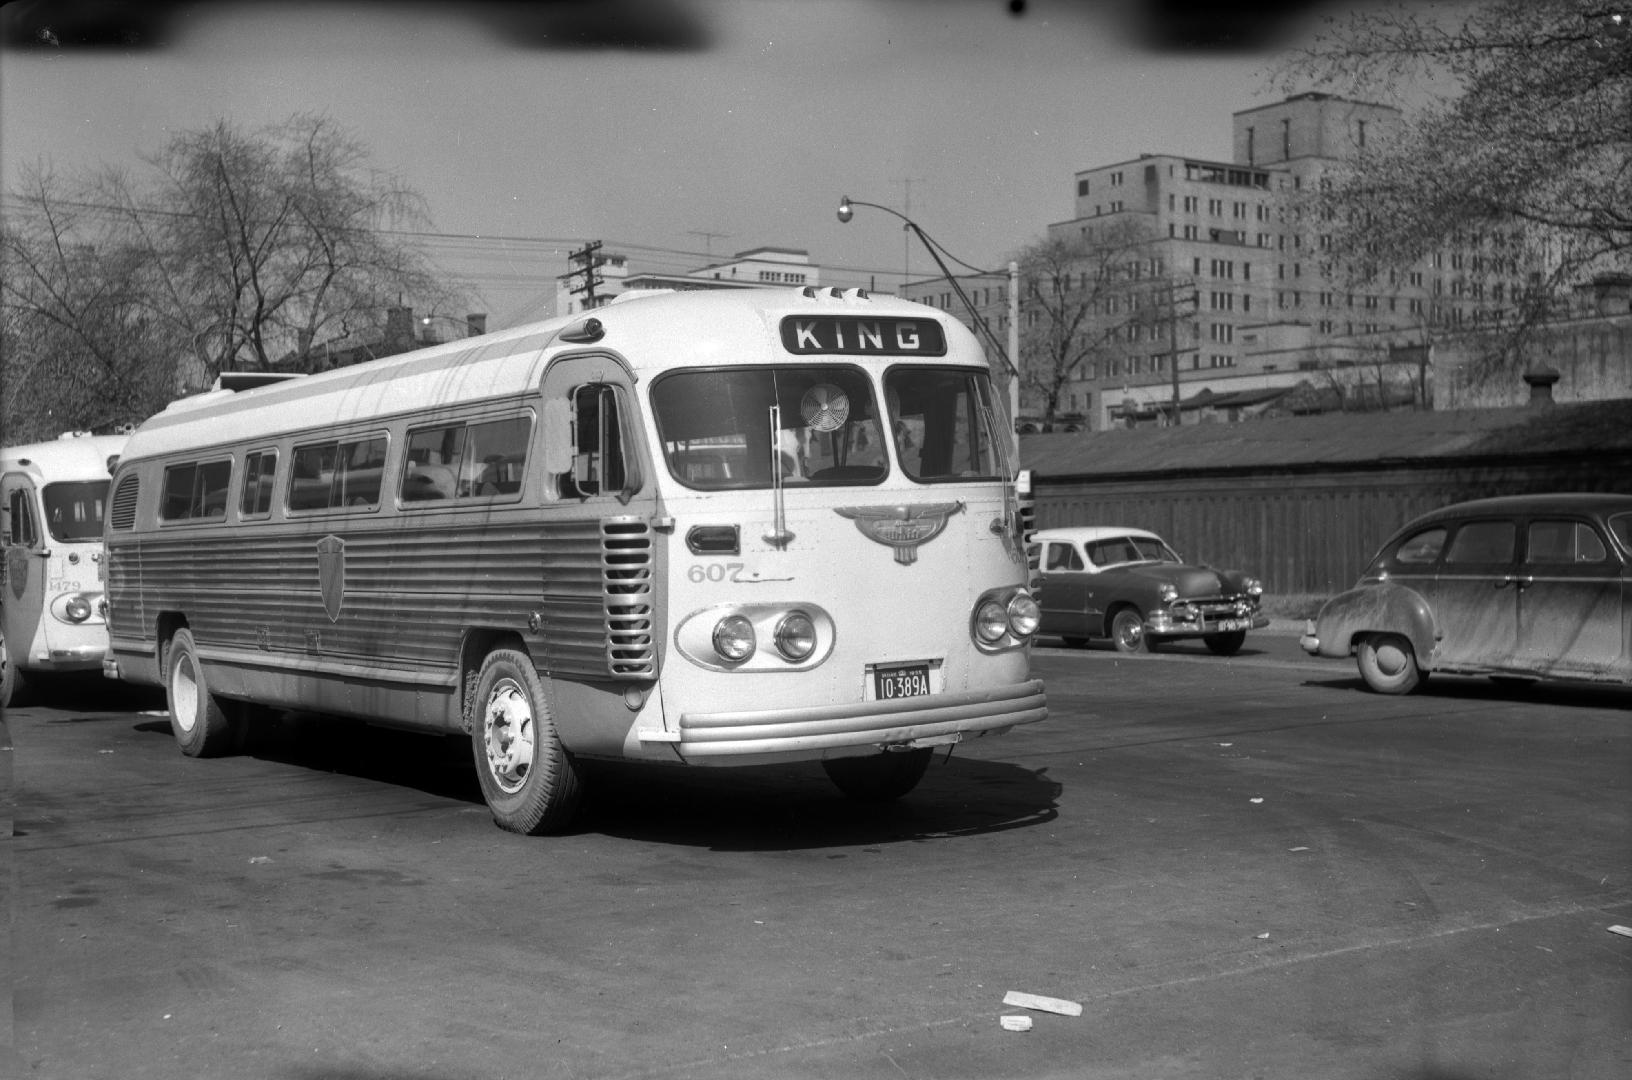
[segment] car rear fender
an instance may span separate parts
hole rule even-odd
[[[1410,588],[1387,581],[1352,589],[1333,597],[1323,606],[1316,620],[1321,656],[1344,657],[1352,654],[1356,637],[1371,633],[1390,633],[1404,635],[1411,643],[1419,663],[1424,665],[1432,657],[1436,639],[1433,615],[1423,595]]]

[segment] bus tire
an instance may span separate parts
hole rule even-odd
[[[171,639],[166,650],[165,685],[172,732],[182,752],[191,757],[214,757],[234,752],[241,744],[242,730],[232,703],[224,703],[209,690],[204,670],[197,656],[196,645],[189,630],[180,628]]]
[[[842,793],[851,798],[863,801],[878,802],[890,801],[905,795],[915,788],[924,775],[931,760],[933,749],[926,748],[909,751],[880,753],[866,756],[824,759],[822,765],[829,778]]]
[[[528,656],[517,651],[500,649],[486,655],[478,675],[472,713],[471,735],[474,760],[483,795],[498,827],[525,835],[542,835],[563,830],[573,819],[581,796],[580,780],[573,760],[560,741],[541,681]]]

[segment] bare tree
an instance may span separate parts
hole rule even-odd
[[[1330,234],[1332,261],[1346,264],[1349,281],[1362,280],[1449,249],[1465,252],[1470,263],[1461,276],[1489,318],[1518,336],[1556,308],[1565,291],[1596,273],[1632,267],[1632,7],[1609,0],[1499,0],[1471,5],[1422,5],[1362,9],[1346,17],[1282,67],[1278,77],[1287,89],[1310,83],[1371,100],[1428,95],[1393,140],[1378,140],[1331,173],[1311,198]],[[1519,281],[1506,294],[1486,295],[1481,277]]]
[[[1022,384],[1041,408],[1043,430],[1052,431],[1062,411],[1062,400],[1070,385],[1128,360],[1139,351],[1133,347],[1135,338],[1156,337],[1165,331],[1171,283],[1152,267],[1153,235],[1143,220],[1123,217],[1092,231],[1056,234],[1030,245],[1017,256],[1020,270],[1020,364]]]
[[[206,130],[183,132],[146,162],[152,169],[140,178],[108,168],[70,182],[36,171],[13,197],[5,238],[4,304],[7,325],[19,334],[8,366],[7,422],[30,396],[19,389],[26,374],[35,397],[79,385],[36,380],[62,350],[42,326],[87,350],[109,387],[131,386],[130,394],[108,396],[121,408],[138,409],[208,384],[223,370],[315,370],[323,343],[374,336],[383,329],[386,312],[407,297],[434,306],[458,304],[457,292],[444,283],[407,230],[426,223],[421,200],[399,178],[370,167],[363,146],[324,116],[300,115],[277,127],[246,133],[223,121]],[[84,406],[62,404],[77,416]]]
[[[36,170],[23,173],[25,213],[9,214],[0,241],[0,410],[5,441],[12,444],[50,437],[66,430],[103,430],[139,421],[159,409],[176,394],[172,355],[177,340],[154,310],[144,287],[144,252],[129,245],[97,243],[96,213],[79,200],[52,198],[53,178]]]

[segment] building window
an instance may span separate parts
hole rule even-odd
[[[1089,193],[1090,187],[1089,179],[1079,179],[1077,187],[1077,195],[1080,197],[1085,196]]]

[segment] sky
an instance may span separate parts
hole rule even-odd
[[[332,119],[369,149],[373,166],[392,172],[424,196],[431,218],[430,256],[467,286],[494,329],[547,316],[569,252],[592,240],[629,257],[631,269],[677,274],[761,246],[806,250],[828,284],[897,288],[904,274],[932,276],[933,264],[893,216],[863,207],[847,225],[835,216],[842,195],[905,212],[959,261],[995,270],[1053,223],[1073,218],[1074,173],[1156,152],[1228,160],[1232,113],[1281,98],[1270,77],[1276,56],[1310,37],[1338,6],[1270,0],[1240,7],[1194,0],[565,0],[552,3],[258,2],[119,4],[113,0],[21,1],[0,8],[0,173],[9,192],[26,165],[69,174],[110,164],[133,169],[176,134],[226,121],[248,131],[312,111]]]

